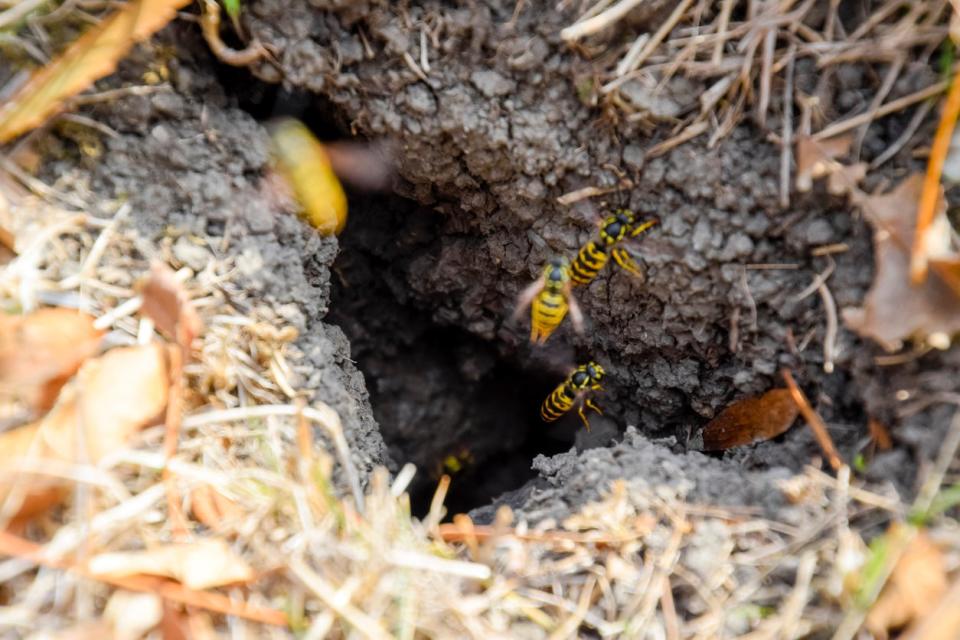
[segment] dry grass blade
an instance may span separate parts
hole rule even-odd
[[[118,62],[135,43],[147,38],[166,24],[175,16],[176,10],[188,4],[188,0],[134,0],[120,9],[84,34],[54,61],[38,71],[0,107],[0,143],[6,142],[40,125],[48,118],[65,108],[65,101],[88,87],[96,80],[111,73]]]

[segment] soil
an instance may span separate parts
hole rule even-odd
[[[412,461],[422,469],[416,491],[423,502],[446,455],[460,455],[466,466],[453,508],[489,518],[488,503],[499,494],[528,518],[559,517],[618,477],[687,483],[695,501],[759,506],[774,514],[782,506],[770,483],[818,456],[812,435],[799,425],[778,439],[713,457],[689,451],[706,421],[735,399],[782,385],[777,370],[789,366],[827,423],[844,458],[851,461],[866,443],[868,415],[891,427],[896,447],[873,458],[865,474],[910,492],[919,466],[935,453],[952,411],[934,405],[908,415],[907,403],[957,389],[959,351],[934,352],[891,367],[875,364],[879,349],[841,327],[834,373],[823,372],[824,313],[818,296],[796,297],[829,263],[810,254],[819,244],[846,243],[828,283],[839,308],[859,305],[872,279],[871,229],[842,202],[820,190],[779,205],[779,152],[760,127],[746,122],[714,149],[698,138],[657,158],[646,156],[670,130],[612,120],[610,112],[584,104],[577,91],[593,74],[591,62],[562,44],[557,33],[576,17],[547,3],[499,1],[454,7],[442,2],[393,3],[260,0],[244,4],[247,30],[270,47],[280,64],[265,62],[248,72],[225,71],[206,53],[193,25],[175,24],[162,33],[159,45],[176,43],[177,58],[169,62],[173,89],[92,107],[92,114],[116,130],[100,160],[89,163],[90,188],[106,197],[130,197],[138,227],[158,242],[172,234],[201,236],[218,256],[235,258],[248,294],[300,329],[304,386],[341,413],[360,469]],[[352,194],[349,226],[339,240],[322,238],[263,193],[268,141],[260,120],[292,108],[323,136],[394,141],[397,180],[390,194]],[[562,328],[543,351],[529,348],[526,324],[509,321],[517,295],[555,254],[572,255],[596,230],[582,208],[560,206],[556,198],[581,187],[615,183],[620,172],[635,185],[610,197],[661,221],[643,241],[643,279],[609,267],[578,298],[589,323],[583,337]],[[599,360],[610,375],[600,417],[588,435],[574,418],[549,428],[537,420],[538,404],[573,362]],[[824,111],[847,112],[867,103],[878,82],[873,73],[842,68],[842,87],[824,96]],[[864,155],[877,154],[902,132],[909,112],[874,125],[864,143]],[[702,88],[680,78],[669,86],[669,102],[682,112]],[[933,73],[922,60],[893,91],[893,98],[927,83]],[[916,162],[905,155],[870,180],[897,179]],[[119,76],[140,74],[152,52],[141,49]],[[51,177],[69,172],[79,161],[71,154],[46,168]],[[425,81],[405,59],[418,62],[422,41],[430,44]],[[182,263],[200,267],[209,256],[184,247]],[[813,85],[816,71],[799,66],[798,84]],[[652,99],[637,88],[635,100]]]

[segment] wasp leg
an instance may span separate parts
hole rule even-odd
[[[603,415],[603,411],[590,399],[586,399],[584,403],[586,406],[593,410],[600,415]]]
[[[628,250],[618,247],[613,249],[612,256],[619,266],[633,275],[639,277],[643,277],[643,272],[640,267],[630,254]]]
[[[578,414],[588,432],[590,432],[590,426],[589,421],[586,416],[582,404],[578,408]]]
[[[630,232],[630,237],[635,238],[644,232],[648,230],[658,222],[656,219],[652,219],[636,225]]]

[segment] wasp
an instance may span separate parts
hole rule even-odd
[[[600,227],[599,238],[590,240],[581,248],[571,264],[571,279],[574,285],[587,285],[593,281],[612,256],[615,262],[622,268],[632,274],[640,276],[641,272],[627,247],[623,245],[651,228],[658,221],[652,220],[637,223],[635,214],[631,210],[620,208],[603,220]]]
[[[583,318],[579,307],[571,291],[571,269],[569,261],[561,256],[551,260],[545,267],[540,278],[532,284],[520,294],[516,315],[520,314],[529,306],[531,310],[531,342],[543,344],[562,322],[568,311],[575,329],[581,333],[583,329]]]
[[[574,369],[565,380],[552,391],[542,404],[540,412],[541,418],[546,422],[554,422],[576,405],[580,417],[588,431],[590,430],[589,422],[584,412],[584,405],[602,415],[602,411],[592,400],[590,396],[593,392],[603,390],[601,383],[605,375],[604,369],[597,362],[591,361]]]

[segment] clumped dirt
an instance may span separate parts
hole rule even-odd
[[[780,386],[777,369],[790,366],[826,421],[847,461],[865,444],[868,414],[892,427],[897,447],[874,458],[866,475],[896,483],[903,491],[911,488],[918,462],[930,459],[948,422],[948,410],[908,403],[955,389],[960,360],[956,349],[882,367],[874,361],[880,350],[841,328],[834,373],[823,373],[824,315],[817,295],[797,299],[830,259],[811,256],[811,248],[845,242],[828,283],[839,308],[859,305],[872,277],[871,231],[843,202],[817,190],[782,209],[778,194],[780,151],[749,123],[711,150],[699,139],[648,159],[650,147],[666,135],[589,107],[577,96],[592,64],[561,43],[557,34],[576,17],[550,5],[496,1],[457,8],[442,3],[314,3],[264,0],[244,5],[250,33],[269,44],[280,66],[265,62],[252,71],[266,83],[278,83],[330,111],[325,115],[343,133],[395,141],[397,174],[395,193],[357,199],[336,263],[337,240],[322,239],[294,217],[281,212],[259,189],[266,161],[266,138],[261,125],[238,107],[237,94],[269,115],[269,89],[223,86],[202,46],[183,49],[184,38],[195,38],[187,24],[165,32],[179,51],[198,51],[170,62],[175,89],[95,107],[95,114],[121,133],[91,168],[91,188],[108,196],[131,197],[137,222],[153,238],[198,236],[222,256],[234,256],[253,297],[273,306],[302,332],[306,385],[342,415],[364,470],[388,459],[380,431],[398,462],[415,461],[428,475],[442,458],[466,443],[477,465],[493,460],[473,477],[491,482],[481,493],[494,495],[527,479],[521,472],[496,479],[494,471],[528,452],[556,453],[574,442],[575,424],[548,428],[536,423],[537,403],[562,376],[556,363],[591,357],[603,363],[611,377],[602,401],[608,420],[575,438],[582,453],[537,459],[536,470],[542,478],[508,498],[527,513],[556,516],[591,497],[611,477],[688,478],[693,495],[711,503],[760,504],[773,510],[770,483],[778,467],[799,468],[817,452],[808,430],[796,428],[776,440],[725,454],[723,462],[681,451],[707,420],[737,397]],[[583,186],[613,184],[620,172],[635,186],[609,198],[656,217],[661,223],[644,240],[642,281],[610,267],[578,298],[590,323],[584,337],[563,329],[537,354],[526,344],[527,328],[508,321],[517,294],[555,253],[571,254],[594,233],[593,223],[577,207],[563,207],[555,200]],[[843,112],[863,107],[878,82],[870,73],[843,68],[829,107]],[[864,154],[878,153],[901,132],[909,113],[874,125],[864,143]],[[932,74],[923,60],[891,94],[906,94]],[[620,444],[608,446],[628,425],[666,441],[653,445],[631,430]],[[201,268],[206,256],[184,241],[183,262]],[[697,98],[699,87],[678,79],[672,95]],[[871,178],[898,180],[912,160]],[[798,85],[815,82],[815,70],[798,65]],[[363,368],[374,401],[372,417],[363,381],[350,356]],[[416,69],[426,42],[430,70]]]
[[[67,187],[83,183],[101,198],[124,198],[132,205],[130,221],[149,243],[141,251],[151,256],[161,243],[172,243],[172,253],[181,265],[200,272],[213,260],[234,265],[238,290],[232,292],[234,303],[271,310],[278,324],[294,326],[300,334],[295,344],[303,355],[295,367],[295,388],[331,405],[341,415],[357,468],[365,478],[374,467],[390,462],[371,410],[363,378],[350,358],[350,344],[340,328],[322,321],[329,308],[330,266],[339,249],[335,238],[321,238],[312,228],[284,210],[262,183],[270,152],[267,131],[229,99],[214,74],[215,65],[189,25],[176,25],[165,31],[159,47],[175,42],[183,57],[169,61],[174,88],[143,96],[128,96],[93,107],[90,114],[117,132],[117,137],[105,137],[103,156],[95,161],[80,156],[69,142],[56,153],[63,158],[44,165],[45,178]],[[156,52],[141,50],[123,65],[118,80],[138,77]]]

